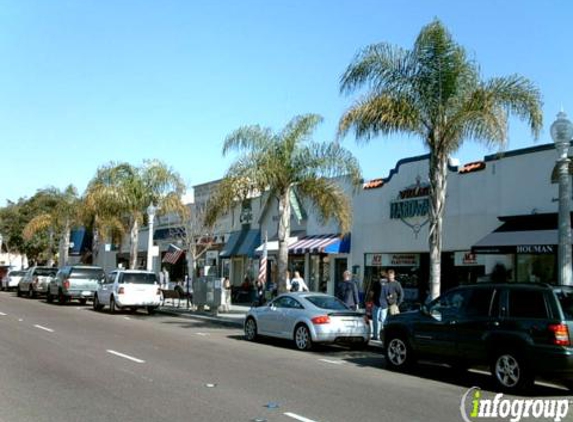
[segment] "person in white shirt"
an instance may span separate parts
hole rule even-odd
[[[290,280],[290,291],[292,292],[296,292],[309,291],[309,289],[303,278],[301,277],[299,272],[295,270],[293,279]]]

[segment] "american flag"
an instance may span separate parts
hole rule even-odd
[[[162,263],[166,263],[175,264],[180,258],[184,253],[184,250],[172,244],[170,244],[167,251],[164,256],[162,260]]]
[[[267,269],[267,262],[268,258],[267,247],[267,237],[265,233],[265,240],[263,248],[263,253],[260,260],[260,264],[258,278],[259,281],[264,284],[266,283]]]

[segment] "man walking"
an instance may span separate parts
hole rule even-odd
[[[387,286],[387,279],[385,273],[383,273],[380,280],[375,281],[372,288],[373,294],[373,304],[374,304],[372,313],[373,329],[373,340],[379,340],[379,335],[387,315],[388,310],[387,293],[388,293]]]
[[[344,302],[350,309],[354,310],[358,310],[359,304],[359,300],[357,284],[352,281],[352,275],[350,271],[346,270],[343,274],[343,281],[339,285],[337,296],[340,300]]]
[[[393,269],[389,269],[387,272],[388,278],[388,283],[386,287],[387,291],[386,295],[386,299],[388,304],[388,314],[393,315],[400,313],[399,308],[404,299],[404,293],[401,285],[395,278],[395,273]]]

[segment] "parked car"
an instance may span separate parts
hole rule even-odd
[[[161,298],[161,292],[159,283],[156,274],[152,272],[136,270],[117,270],[110,273],[110,275],[101,281],[94,296],[93,303],[94,310],[101,311],[105,306],[109,307],[110,313],[114,313],[118,310],[125,308],[135,311],[140,308],[146,308],[149,314],[153,314],[160,304]]]
[[[17,294],[19,298],[25,294],[30,298],[33,298],[46,293],[50,281],[57,274],[57,267],[32,266],[26,273],[19,282],[17,289]]]
[[[388,317],[384,325],[384,340],[387,365],[395,370],[409,367],[419,358],[431,359],[451,364],[460,371],[472,365],[488,364],[499,389],[510,392],[528,388],[537,376],[559,379],[571,389],[573,385],[573,288],[569,287],[530,283],[507,283],[503,284],[480,284],[455,288],[418,310]]]
[[[247,313],[244,326],[246,340],[254,340],[259,336],[267,336],[294,340],[296,347],[300,350],[310,350],[315,343],[344,343],[349,344],[354,348],[365,348],[370,340],[370,328],[364,314],[350,310],[341,300],[329,295],[312,292],[284,293],[264,306],[251,308]]]
[[[67,303],[72,299],[78,299],[83,306],[88,299],[92,299],[100,281],[105,278],[105,273],[101,267],[91,266],[65,266],[58,271],[56,275],[49,284],[48,290],[46,293],[47,302],[52,303],[56,298],[60,305]]]
[[[22,277],[26,274],[26,270],[12,270],[2,279],[2,289],[6,291],[17,289],[19,283]]]

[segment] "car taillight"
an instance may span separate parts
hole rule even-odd
[[[68,279],[65,279],[63,282],[63,288],[67,290],[69,289],[70,285],[70,283]]]
[[[311,319],[311,322],[316,325],[326,324],[330,323],[330,317],[327,315],[321,315],[323,316],[318,316]]]
[[[124,294],[124,287],[119,287],[118,292],[118,294]]]
[[[554,345],[567,346],[571,345],[569,335],[568,328],[566,324],[555,324],[553,325],[549,325],[549,330],[553,333],[554,337],[553,341]]]

